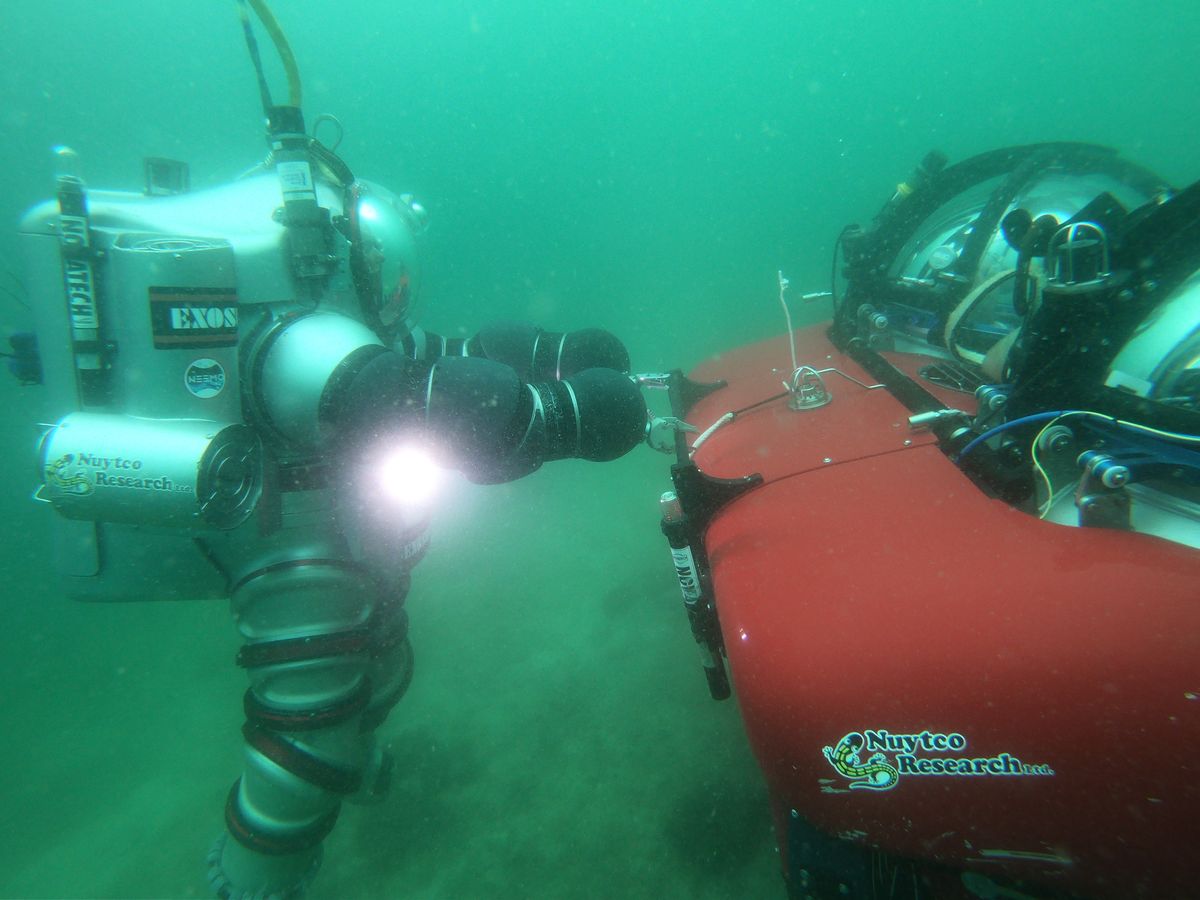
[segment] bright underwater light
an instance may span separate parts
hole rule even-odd
[[[435,494],[444,481],[445,473],[425,450],[411,446],[402,446],[386,452],[378,464],[375,481],[382,494],[389,500],[408,506],[417,506],[428,502]]]
[[[379,221],[380,217],[379,211],[370,201],[364,200],[359,203],[358,209],[358,213],[361,218],[368,221],[375,222]]]

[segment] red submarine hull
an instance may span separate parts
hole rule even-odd
[[[705,535],[721,629],[748,737],[769,785],[787,873],[788,820],[801,818],[823,834],[899,858],[1095,898],[1190,897],[1194,881],[1190,850],[1200,811],[1200,674],[1200,552],[1150,536],[1048,523],[987,496],[942,452],[933,436],[908,428],[908,410],[815,328],[797,332],[797,356],[819,361],[833,402],[815,409],[791,410],[783,399],[737,417],[706,438],[693,460],[708,475],[730,478],[758,472],[764,483],[720,509]],[[702,429],[724,414],[777,393],[791,368],[786,339],[740,348],[700,365],[693,379],[729,383],[691,408],[688,419]],[[893,366],[916,370],[927,358],[889,353]],[[943,398],[960,409],[969,395]]]

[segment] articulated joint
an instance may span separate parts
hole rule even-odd
[[[260,726],[286,732],[306,732],[335,727],[353,718],[367,706],[371,693],[369,684],[364,678],[352,692],[320,707],[288,710],[275,709],[262,702],[250,688],[244,696],[244,710],[248,721]]]
[[[228,795],[225,810],[225,822],[229,833],[243,846],[265,856],[289,856],[316,849],[335,826],[340,810],[340,803],[306,826],[281,833],[258,828],[243,814],[241,804],[242,779],[238,778],[233,785]]]

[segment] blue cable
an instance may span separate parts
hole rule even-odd
[[[957,455],[958,462],[977,446],[996,435],[1012,428],[1027,424],[1044,421],[1058,417],[1070,412],[1082,412],[1077,410],[1057,410],[1028,415],[1006,422],[987,431],[970,441]]]
[[[1200,441],[1200,436],[1182,435],[1163,432],[1120,420],[1107,414],[1084,410],[1057,410],[1032,414],[1006,422],[987,431],[970,441],[955,457],[955,462],[959,461],[978,445],[988,440],[992,437],[1009,429],[1023,425],[1047,420],[1067,415],[1079,415],[1103,420],[1116,427],[1137,433],[1148,433],[1168,441]]]

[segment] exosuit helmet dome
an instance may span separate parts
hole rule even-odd
[[[355,286],[366,320],[383,338],[392,339],[408,327],[408,319],[420,286],[420,270],[417,250],[418,238],[426,228],[427,216],[423,207],[409,194],[398,195],[374,182],[358,179],[349,186],[345,205],[351,245],[351,266]]]

